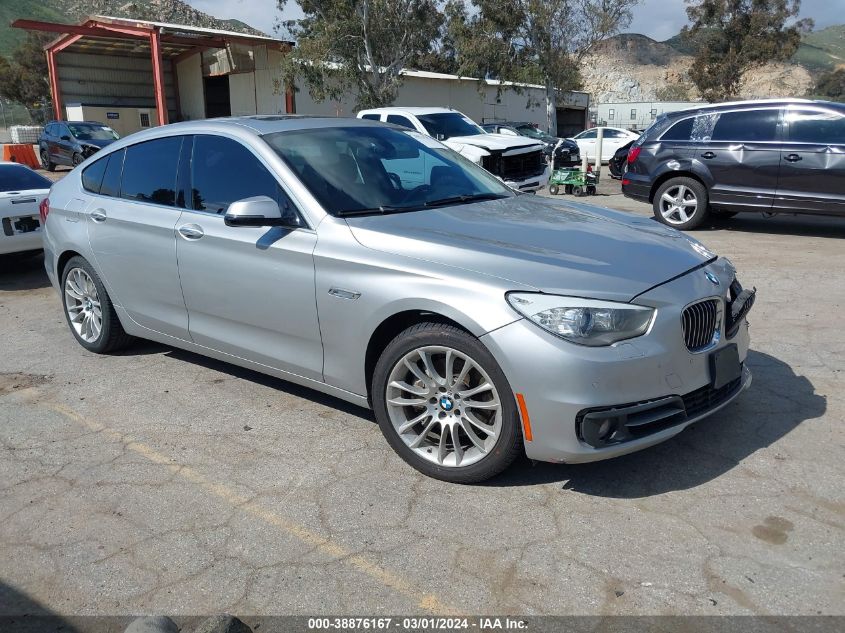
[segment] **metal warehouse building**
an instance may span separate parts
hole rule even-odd
[[[284,90],[279,64],[294,43],[263,36],[157,22],[97,16],[73,25],[18,19],[11,26],[58,35],[46,48],[55,119],[62,120],[94,120],[107,123],[122,135],[168,122],[234,115],[295,113],[354,116],[354,95],[342,101],[315,102],[302,84],[296,92]],[[528,121],[545,128],[546,116],[542,86],[516,86],[485,80],[480,87],[479,80],[431,72],[407,71],[395,105],[438,106],[457,108],[480,123],[509,120]],[[559,135],[573,135],[588,126],[589,95],[585,93],[566,93],[557,105],[557,120]]]

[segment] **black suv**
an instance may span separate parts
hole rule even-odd
[[[795,99],[719,104],[661,115],[630,149],[621,188],[626,196],[653,204],[655,219],[679,229],[692,229],[702,224],[711,212],[727,216],[746,211],[773,213],[801,213],[845,216],[845,104]]]
[[[543,144],[546,161],[550,163],[553,152],[555,168],[580,166],[581,162],[579,147],[575,141],[555,137],[543,132],[530,123],[526,122],[508,122],[504,123],[492,123],[481,126],[486,132],[511,135],[525,136]]]
[[[63,165],[76,166],[100,149],[120,138],[113,129],[99,122],[89,121],[69,122],[55,121],[47,124],[44,129],[39,140],[39,153],[42,167],[49,171],[53,171],[57,165]]]

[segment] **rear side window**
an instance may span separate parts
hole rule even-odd
[[[99,192],[102,196],[118,197],[120,193],[121,182],[123,166],[126,150],[121,150],[110,154],[107,158],[107,163]]]
[[[0,192],[46,189],[51,188],[52,182],[25,166],[11,163],[4,164],[0,163]]]
[[[845,144],[845,115],[827,111],[816,111],[806,110],[804,111],[791,111],[787,113],[786,118],[789,124],[789,141],[828,145],[833,144]]]
[[[168,206],[175,206],[177,169],[182,141],[182,137],[168,137],[140,143],[127,148],[120,190],[122,198]],[[230,176],[224,172],[217,176]]]
[[[99,193],[108,162],[109,156],[96,161],[82,172],[82,185],[85,190],[92,193]]]
[[[360,118],[368,120],[380,121],[380,115],[378,114],[365,114]]]
[[[393,114],[387,116],[387,122],[405,127],[412,129],[416,129],[413,125],[410,120],[403,116],[399,115],[391,115]]]
[[[671,127],[662,135],[661,140],[676,141],[688,141],[690,140],[693,128],[694,118],[688,118],[676,123]]]
[[[721,113],[714,127],[711,140],[716,141],[752,141],[763,142],[776,140],[779,110],[775,109],[753,110]]]
[[[194,143],[192,161],[192,177],[193,209],[223,214],[232,202],[251,197],[264,195],[276,200],[283,210],[286,205],[286,199],[277,181],[253,153],[237,141],[223,137],[207,135],[194,136]]]

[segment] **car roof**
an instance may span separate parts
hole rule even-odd
[[[834,108],[840,110],[845,110],[845,104],[828,101],[799,98],[783,98],[779,99],[770,99],[748,100],[717,103],[704,103],[687,109],[665,113],[666,118],[676,118],[694,113],[719,112],[724,110],[747,109],[754,109],[760,107],[782,107],[792,105],[815,105]]]
[[[460,114],[458,111],[450,108],[438,107],[411,107],[391,106],[389,107],[385,107],[362,110],[361,112],[368,113],[409,113],[415,115],[420,115],[440,113],[456,113]]]

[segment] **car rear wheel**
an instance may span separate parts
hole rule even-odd
[[[82,256],[75,256],[69,260],[62,275],[62,294],[66,319],[73,335],[82,346],[95,353],[109,353],[126,347],[132,339],[124,330],[117,316],[115,309],[101,280],[89,263]]]
[[[47,171],[51,172],[55,171],[56,166],[55,163],[51,162],[49,157],[49,153],[47,149],[43,148],[40,152],[40,156],[42,167]]]
[[[381,430],[389,444],[407,463],[428,476],[455,483],[476,483],[497,475],[510,465],[523,449],[515,401],[504,374],[490,353],[478,339],[453,326],[424,322],[400,333],[384,350],[375,368],[372,389],[373,406]]]
[[[708,197],[706,189],[700,182],[691,178],[681,177],[671,179],[664,183],[655,194],[653,204],[654,215],[657,220],[672,227],[682,230],[694,229],[702,224],[708,216]]]

